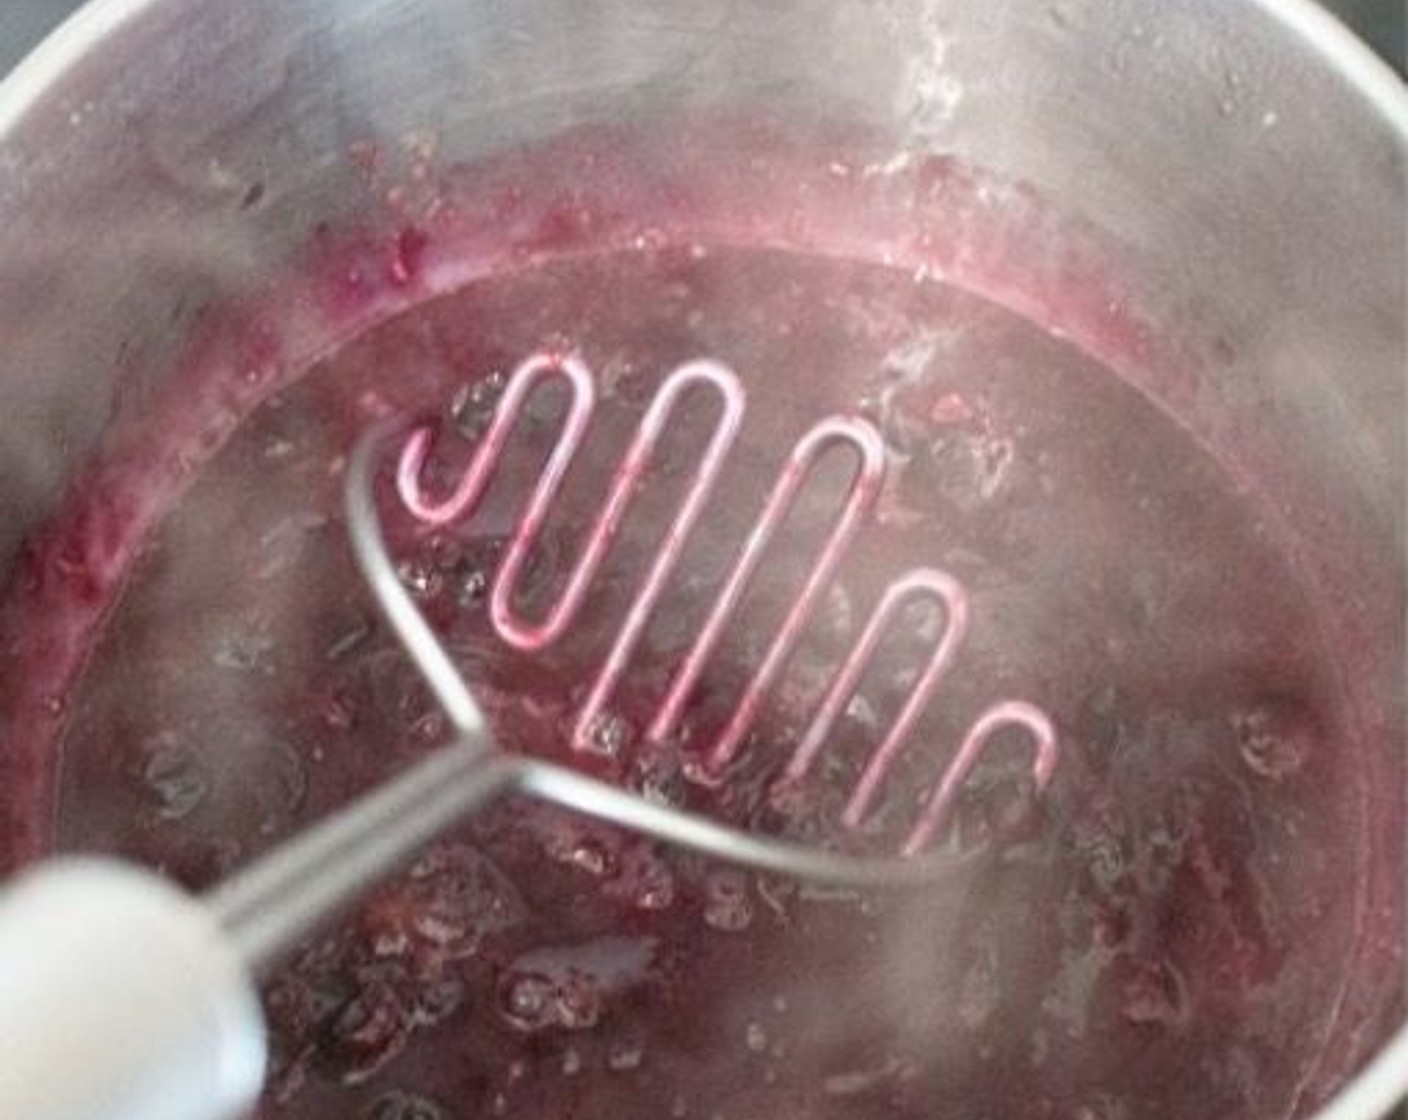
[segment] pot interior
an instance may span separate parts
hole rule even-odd
[[[942,843],[971,859],[953,879],[914,895],[827,891],[720,867],[527,803],[497,805],[297,952],[266,989],[276,1066],[262,1114],[272,1117],[962,1117],[1295,1117],[1335,1087],[1400,1007],[1401,805],[1385,793],[1401,770],[1401,469],[1383,357],[1395,344],[1379,292],[1338,327],[1345,379],[1303,373],[1331,345],[1259,321],[1261,289],[1235,285],[1243,264],[1194,247],[1174,255],[1164,235],[1215,202],[1188,188],[1178,211],[1126,198],[1108,168],[1073,194],[1068,166],[1033,175],[997,141],[966,151],[1001,97],[985,85],[933,86],[899,132],[857,104],[864,66],[890,38],[870,28],[832,110],[683,94],[691,78],[630,112],[526,100],[494,124],[470,113],[441,130],[341,126],[322,194],[271,174],[241,174],[195,267],[136,212],[116,240],[171,268],[116,366],[81,455],[26,470],[24,533],[0,607],[9,800],[0,853],[12,865],[50,849],[120,851],[201,888],[446,740],[445,722],[376,615],[350,564],[339,502],[344,457],[361,430],[391,411],[441,424],[433,471],[451,484],[519,361],[542,347],[579,352],[602,393],[597,420],[530,566],[519,607],[530,617],[550,606],[630,432],[669,371],[705,355],[734,369],[750,397],[744,428],[707,517],[590,758],[569,751],[567,730],[706,440],[712,413],[698,401],[682,418],[573,632],[545,654],[515,653],[490,628],[484,598],[525,493],[558,433],[562,399],[545,391],[475,517],[431,533],[384,501],[402,574],[476,686],[501,742],[748,826],[823,839],[940,620],[917,611],[879,655],[804,796],[779,802],[769,784],[886,581],[919,564],[944,568],[972,595],[970,635],[871,826],[869,843],[891,843],[974,717],[999,697],[1023,697],[1051,712],[1064,751],[1055,784],[1039,799],[1019,780],[1024,743],[1002,741],[973,776]],[[847,480],[843,462],[823,462],[702,682],[677,741],[653,748],[642,728],[793,442],[824,415],[861,414],[883,433],[890,475],[879,505],[722,785],[691,781],[689,764],[729,715]],[[155,161],[186,176],[212,150],[234,163],[269,126],[255,105],[249,137],[196,131],[199,105],[172,108]],[[1064,48],[1063,13],[1010,39],[1032,64]],[[1000,25],[946,13],[945,36],[977,58]],[[67,344],[30,327],[19,343],[58,362]],[[586,71],[622,67],[587,35]],[[637,28],[645,60],[670,36]],[[1279,281],[1286,302],[1300,298],[1300,271]],[[261,38],[236,15],[230,41]],[[1218,202],[1227,222],[1249,201]],[[51,406],[73,400],[58,377]]]

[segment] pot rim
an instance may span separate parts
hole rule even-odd
[[[1281,24],[1320,55],[1355,89],[1385,124],[1394,131],[1401,146],[1408,150],[1408,86],[1385,61],[1316,0],[1241,0]],[[0,142],[4,141],[54,82],[110,34],[150,9],[174,0],[87,0],[57,27],[0,82]]]

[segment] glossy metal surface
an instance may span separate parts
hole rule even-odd
[[[430,129],[451,158],[471,159],[593,120],[624,121],[695,103],[757,105],[797,122],[844,116],[892,139],[896,151],[947,151],[1010,178],[1032,182],[1061,209],[1088,216],[1129,248],[1139,288],[1169,310],[1169,330],[1219,341],[1227,358],[1203,389],[1209,439],[1248,423],[1296,449],[1302,477],[1316,480],[1313,503],[1288,487],[1282,511],[1292,525],[1312,523],[1318,507],[1335,509],[1359,544],[1323,573],[1327,580],[1402,589],[1405,540],[1404,164],[1408,147],[1408,100],[1398,79],[1319,9],[1300,0],[1061,0],[973,4],[963,0],[802,0],[749,6],[716,0],[197,0],[102,0],[65,27],[0,87],[0,386],[0,572],[106,422],[117,354],[138,354],[156,372],[173,347],[172,306],[250,287],[298,245],[315,216],[346,214],[361,204],[344,153],[351,140]],[[1364,834],[1376,857],[1365,906],[1402,917],[1404,886],[1402,737],[1357,759],[1369,790]],[[1366,944],[1361,980],[1343,1006],[1344,1029],[1317,1080],[1331,1085],[1348,1079],[1377,1039],[1401,959]],[[1402,720],[1402,620],[1380,618],[1372,636],[1396,670],[1357,684],[1369,700]],[[1404,1073],[1401,1061],[1336,1113],[1332,1120],[1367,1120]],[[265,201],[250,211],[240,205],[257,183]]]

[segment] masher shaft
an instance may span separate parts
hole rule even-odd
[[[263,971],[319,923],[341,910],[380,879],[392,873],[432,839],[508,788],[516,780],[517,766],[514,758],[485,749],[482,741],[462,740],[427,757],[412,769],[314,825],[212,890],[204,902],[226,931],[249,969]]]

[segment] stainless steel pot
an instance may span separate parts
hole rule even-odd
[[[169,308],[248,290],[296,250],[313,222],[369,205],[344,154],[362,138],[433,133],[446,156],[469,161],[585,123],[658,116],[683,106],[761,106],[800,125],[836,117],[867,127],[897,152],[948,152],[1009,179],[1032,182],[1057,209],[1087,218],[1123,247],[1130,280],[1191,350],[1212,354],[1176,403],[1229,458],[1252,457],[1247,431],[1295,451],[1295,471],[1266,486],[1290,525],[1311,527],[1336,517],[1345,546],[1316,556],[1318,580],[1349,589],[1335,626],[1377,647],[1378,673],[1355,682],[1383,734],[1359,746],[1370,869],[1360,905],[1384,919],[1364,945],[1318,1083],[1346,1084],[1383,1043],[1388,1017],[1402,1008],[1402,938],[1405,882],[1402,595],[1405,567],[1405,160],[1408,156],[1408,98],[1398,80],[1318,9],[1300,0],[1063,0],[970,4],[955,0],[807,0],[747,5],[711,0],[527,0],[511,5],[432,0],[99,0],[58,32],[0,88],[0,393],[0,566],[6,566],[105,426],[115,377],[135,366],[157,379],[179,340]],[[1408,1083],[1408,1035],[1401,1034],[1321,1120],[1371,1120]]]

